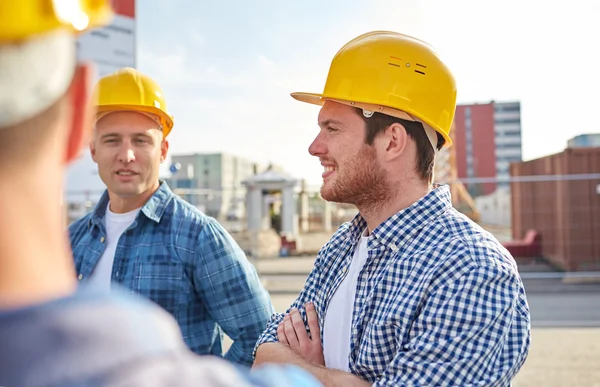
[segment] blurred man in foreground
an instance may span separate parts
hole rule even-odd
[[[0,386],[7,386],[283,386],[315,386],[314,380],[295,368],[264,368],[252,374],[216,357],[197,357],[188,350],[173,318],[152,303],[129,298],[126,294],[100,292],[83,288],[79,291],[60,205],[66,164],[76,158],[87,138],[93,112],[89,111],[88,93],[93,74],[91,66],[76,63],[76,32],[107,23],[111,16],[109,1],[18,0],[0,2],[0,336]]]

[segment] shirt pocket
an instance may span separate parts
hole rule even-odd
[[[375,375],[380,376],[391,362],[395,356],[397,352],[398,343],[400,339],[400,328],[392,323],[387,324],[368,324],[360,341],[357,357],[357,362],[360,368],[365,368],[369,370]]]
[[[184,274],[183,266],[180,262],[163,260],[145,260],[140,262],[136,262],[134,266],[134,289],[138,294],[147,298],[160,306],[175,317],[177,317],[181,296],[183,288]]]

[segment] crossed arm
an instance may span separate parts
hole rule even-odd
[[[386,360],[385,369],[373,383],[377,386],[440,385],[457,385],[472,387],[506,386],[519,370],[527,357],[530,341],[530,319],[523,288],[515,272],[494,266],[475,267],[447,280],[429,296],[420,314],[413,323],[414,336]],[[278,363],[290,363],[300,366],[315,376],[326,386],[367,386],[371,384],[351,374],[325,368],[316,311],[308,301],[314,299],[314,287],[307,286],[286,317],[276,316],[269,324],[270,328],[263,335],[256,353],[255,364],[271,362]],[[298,309],[304,306],[310,338]]]
[[[315,376],[326,387],[355,387],[370,386],[371,384],[350,373],[326,368],[325,365],[317,313],[313,304],[309,302],[305,306],[307,320],[310,336],[307,332],[305,323],[297,308],[292,308],[277,328],[278,343],[265,343],[260,345],[257,350],[254,365],[257,366],[263,363],[290,363],[303,368]]]

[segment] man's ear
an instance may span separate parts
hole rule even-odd
[[[168,153],[169,147],[169,143],[167,139],[163,139],[161,145],[161,163],[165,161]]]
[[[399,123],[393,123],[388,127],[380,137],[381,139],[381,150],[385,160],[390,161],[399,157],[405,153],[408,142],[408,134],[404,126]]]
[[[71,118],[68,144],[65,157],[68,164],[77,158],[85,144],[89,142],[91,129],[93,122],[92,120],[94,112],[91,102],[91,94],[92,84],[95,73],[95,67],[91,64],[78,64],[68,94]]]
[[[93,161],[96,162],[96,145],[93,139],[89,141],[89,148],[91,156]]]

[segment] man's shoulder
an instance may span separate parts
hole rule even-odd
[[[171,214],[171,220],[179,222],[184,221],[190,223],[201,225],[203,225],[210,222],[211,217],[210,217],[199,209],[183,199],[176,195],[174,195],[169,210]]]
[[[436,256],[436,264],[445,263],[455,268],[462,267],[467,270],[481,269],[487,267],[513,272],[517,271],[515,261],[511,254],[493,234],[455,209],[452,209],[441,216],[432,224],[428,231],[432,235],[436,235],[434,243],[429,247],[430,253]]]
[[[113,384],[139,386],[152,384],[156,380],[163,380],[166,385],[179,385],[234,386],[272,386],[281,385],[314,386],[306,376],[303,384],[294,381],[303,376],[292,370],[279,374],[271,372],[262,376],[252,378],[225,360],[216,357],[198,356],[189,351],[186,347],[177,324],[171,315],[147,300],[133,296],[117,287],[111,294],[102,293],[90,288],[82,287],[75,295],[48,303],[0,315],[0,335],[5,346],[0,348],[0,356],[7,361],[0,364],[0,384],[5,385],[82,385],[99,386]],[[8,348],[18,348],[18,342],[32,337],[38,337],[36,347],[25,347],[8,357]],[[56,370],[51,376],[47,372],[48,368]],[[56,347],[60,347],[62,351],[56,352]]]
[[[175,196],[169,206],[168,214],[164,214],[160,222],[163,223],[168,223],[170,228],[173,229],[175,234],[182,235],[182,232],[189,236],[198,236],[202,235],[206,236],[210,235],[211,239],[230,239],[231,237],[226,230],[224,226],[213,217],[206,214],[194,206],[180,198]],[[199,240],[195,237],[190,237],[189,240]]]
[[[125,380],[131,381],[133,386],[143,386],[151,384],[159,378],[165,385],[192,386],[200,385],[210,387],[276,387],[280,386],[299,387],[317,387],[322,385],[314,377],[298,367],[290,365],[271,364],[259,367],[251,371],[245,368],[215,356],[200,356],[190,353],[181,352],[172,356],[155,359],[150,358],[146,359],[144,366],[135,368],[130,377]],[[115,373],[118,378],[115,382],[123,383],[123,374]]]

